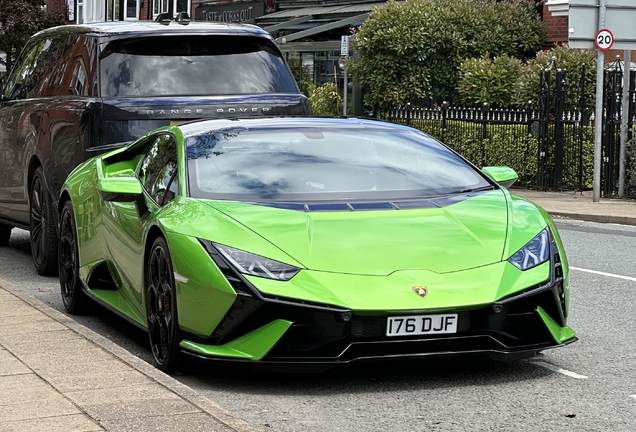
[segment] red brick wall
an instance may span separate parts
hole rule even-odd
[[[66,13],[66,1],[64,0],[47,0],[47,11],[55,13],[64,13],[67,18],[68,16]]]
[[[66,0],[47,0],[47,10],[51,12],[66,12]],[[143,5],[140,9],[140,20],[152,20],[152,14],[151,9],[153,0],[143,0]],[[75,21],[66,22],[70,24],[75,23]],[[68,13],[64,15],[68,18]],[[91,0],[83,0],[86,2]]]
[[[543,21],[549,35],[545,48],[551,48],[558,44],[567,43],[568,39],[568,16],[558,16],[554,17],[548,9],[547,5],[545,4],[547,0],[544,0],[543,9]]]

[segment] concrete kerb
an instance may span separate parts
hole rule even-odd
[[[636,226],[636,217],[615,216],[609,215],[600,215],[577,213],[553,211],[547,211],[550,215],[556,218],[561,218],[591,222],[616,224]]]
[[[100,347],[150,379],[166,388],[175,394],[216,419],[221,423],[238,432],[254,432],[258,430],[251,425],[222,408],[217,404],[194,390],[183,384],[127,351],[108,339],[76,322],[71,318],[45,304],[28,294],[16,288],[10,283],[0,278],[0,288],[10,293],[39,311]]]

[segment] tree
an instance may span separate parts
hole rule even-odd
[[[416,103],[428,97],[444,100],[456,98],[460,65],[463,59],[484,56],[497,57],[505,55],[523,60],[534,56],[546,40],[547,35],[542,23],[535,13],[535,0],[413,0],[399,1],[389,0],[385,7],[374,9],[363,25],[355,31],[354,46],[357,52],[357,58],[349,63],[350,71],[368,91],[366,103],[375,108],[384,108],[408,102]]]
[[[64,23],[64,15],[59,13],[49,13],[44,10],[44,0],[2,0],[0,3],[0,51],[6,52],[6,60],[0,59],[0,62],[6,65],[7,71],[10,71],[15,61],[28,40],[30,36],[43,29]]]

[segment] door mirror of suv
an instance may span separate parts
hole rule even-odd
[[[508,188],[512,186],[518,178],[518,174],[511,168],[503,166],[490,166],[488,167],[483,167],[482,171],[492,179],[503,187]]]
[[[103,178],[97,186],[98,193],[102,200],[112,202],[136,202],[142,195],[142,185],[135,177],[117,177],[115,178]]]

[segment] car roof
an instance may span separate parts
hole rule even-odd
[[[349,118],[317,117],[262,117],[260,118],[228,119],[222,119],[200,120],[184,123],[177,126],[182,132],[184,136],[190,136],[218,130],[224,130],[238,128],[254,129],[265,128],[315,128],[327,130],[335,128],[349,129],[353,128],[362,129],[366,129],[404,131],[412,131],[419,132],[418,130],[405,126],[373,119]]]
[[[129,35],[133,36],[160,35],[237,34],[271,37],[269,33],[257,26],[246,24],[239,24],[216,22],[191,22],[186,25],[172,21],[168,24],[151,21],[130,22],[126,21],[119,21],[115,22],[105,22],[75,25],[66,25],[50,28],[37,33],[34,37],[55,35],[82,34],[109,37],[125,36]]]

